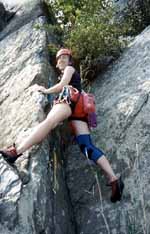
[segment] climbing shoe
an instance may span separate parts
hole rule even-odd
[[[110,199],[112,203],[114,203],[121,200],[122,195],[124,187],[124,184],[121,178],[121,177],[116,180],[110,183],[110,185],[112,189],[112,194]]]
[[[14,146],[11,146],[5,149],[1,149],[3,150],[0,149],[0,154],[2,154],[3,157],[8,163],[13,164],[20,155],[21,157],[21,154],[18,155],[16,149],[15,144],[12,145]]]

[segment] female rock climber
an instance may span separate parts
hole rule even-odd
[[[70,93],[70,88],[72,87],[78,90],[79,94],[82,94],[81,80],[79,75],[73,66],[72,54],[70,50],[66,48],[61,48],[57,53],[56,57],[57,63],[57,67],[61,73],[61,78],[57,84],[47,89],[43,86],[35,85],[35,90],[41,92],[45,94],[58,93],[58,95],[54,102],[54,104],[47,116],[46,119],[36,126],[32,133],[26,138],[23,141],[19,146],[14,145],[8,148],[0,150],[0,152],[6,161],[10,163],[15,163],[16,159],[32,146],[39,143],[47,136],[50,131],[56,127],[59,123],[68,118],[69,121],[74,131],[76,138],[76,140],[83,154],[86,155],[98,165],[101,167],[107,176],[112,190],[111,198],[111,202],[120,201],[123,192],[124,184],[121,178],[117,178],[103,152],[92,144],[89,127],[87,122],[87,118],[82,116],[81,118],[73,116],[74,109],[76,108],[76,104],[71,100]]]

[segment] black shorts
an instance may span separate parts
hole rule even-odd
[[[69,120],[67,121],[78,120],[88,123],[88,121],[86,117],[79,117],[71,116],[67,119]]]

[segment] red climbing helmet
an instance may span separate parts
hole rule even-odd
[[[56,55],[56,59],[57,59],[62,55],[67,55],[72,56],[72,54],[71,50],[70,50],[66,48],[63,48],[59,50]]]

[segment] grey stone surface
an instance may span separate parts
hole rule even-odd
[[[5,6],[16,9],[16,15],[0,34],[0,148],[6,147],[10,145],[14,142],[18,144],[32,131],[35,126],[45,118],[46,114],[44,110],[47,104],[47,98],[38,92],[33,91],[34,84],[38,84],[47,86],[49,80],[53,83],[54,75],[53,70],[49,63],[49,58],[47,50],[47,34],[43,26],[46,22],[45,12],[43,10],[42,1],[34,0],[19,1],[5,1]],[[5,162],[0,154],[0,233],[3,234],[49,234],[53,233],[60,234],[75,234],[70,216],[71,212],[68,195],[65,183],[62,176],[62,169],[59,167],[57,171],[57,180],[60,185],[57,189],[57,194],[55,190],[55,174],[50,162],[53,155],[53,150],[50,151],[49,139],[47,138],[43,143],[33,147],[22,155],[12,166]],[[53,139],[56,142],[58,137]]]
[[[140,27],[138,32],[141,32],[144,28],[148,26],[150,21],[150,4],[149,0],[113,0],[114,5],[116,9],[116,19],[120,22],[125,19],[126,19],[126,17],[130,15],[130,17],[134,18],[136,30],[138,30],[138,27]],[[131,18],[130,21],[132,21]]]
[[[116,0],[118,1],[113,1],[115,6],[119,9],[117,10],[123,13],[123,11],[124,11],[128,10],[126,9],[130,7],[130,9],[134,9],[135,8],[138,6],[140,5],[138,4],[143,4],[143,5],[147,2],[148,4],[148,1],[146,0],[142,1],[138,0]]]
[[[1,1],[0,3],[0,31],[2,31],[4,27],[8,24],[15,14],[15,11],[10,10],[12,11],[10,11],[6,9],[5,8],[5,7]]]
[[[98,125],[97,129],[92,131],[93,142],[105,152],[116,173],[121,174],[126,183],[122,201],[115,204],[110,203],[110,188],[106,186],[107,181],[102,172],[98,167],[87,160],[80,152],[78,146],[69,144],[70,136],[61,126],[48,138],[22,155],[13,166],[8,165],[0,154],[0,234],[7,234],[75,234],[127,234],[132,233],[149,234],[150,204],[149,200],[150,194],[150,178],[149,174],[150,162],[149,158],[150,150],[149,146],[150,136],[149,132],[150,128],[149,108],[150,72],[149,66],[150,60],[150,28],[148,27],[144,32],[135,38],[125,51],[119,60],[114,63],[103,76],[99,76],[93,85],[92,89],[96,96]],[[47,53],[47,35],[43,28],[37,29],[37,25],[43,26],[46,19],[39,1],[18,1],[5,0],[4,4],[10,4],[18,12],[0,34],[0,148],[10,145],[14,142],[19,143],[31,132],[34,127],[45,118],[44,109],[47,103],[46,98],[37,92],[33,92],[32,87],[35,83],[47,85],[49,77],[53,83],[54,75],[53,70],[49,63],[49,57]],[[69,146],[64,155],[64,143]]]
[[[4,5],[3,6],[2,2],[0,2],[0,30],[1,32],[4,27],[5,23],[5,19],[6,11]]]
[[[88,234],[101,234],[109,233],[114,234],[137,233],[150,233],[149,216],[150,205],[149,201],[150,191],[150,176],[149,172],[150,168],[150,120],[149,116],[150,110],[149,106],[150,80],[150,71],[149,67],[150,59],[150,27],[148,27],[130,44],[119,60],[114,63],[103,76],[99,76],[93,85],[92,89],[96,96],[97,110],[98,127],[92,131],[93,138],[93,142],[105,152],[114,170],[118,175],[121,174],[125,182],[125,188],[122,201],[115,204],[111,204],[110,199],[110,188],[106,186],[107,181],[102,172],[97,166],[91,166],[79,151],[78,146],[73,145],[68,148],[66,165],[67,181],[69,189],[77,226],[77,233]]]
[[[37,18],[44,15],[43,11],[42,10],[42,2],[44,1],[38,0],[27,0],[19,1],[15,0],[15,1],[4,0],[3,3],[7,6],[8,10],[9,8],[16,12],[16,13],[12,21],[11,20],[11,24],[8,24],[1,33],[0,38],[1,41],[5,36],[9,35],[13,32],[18,30],[19,28]]]

